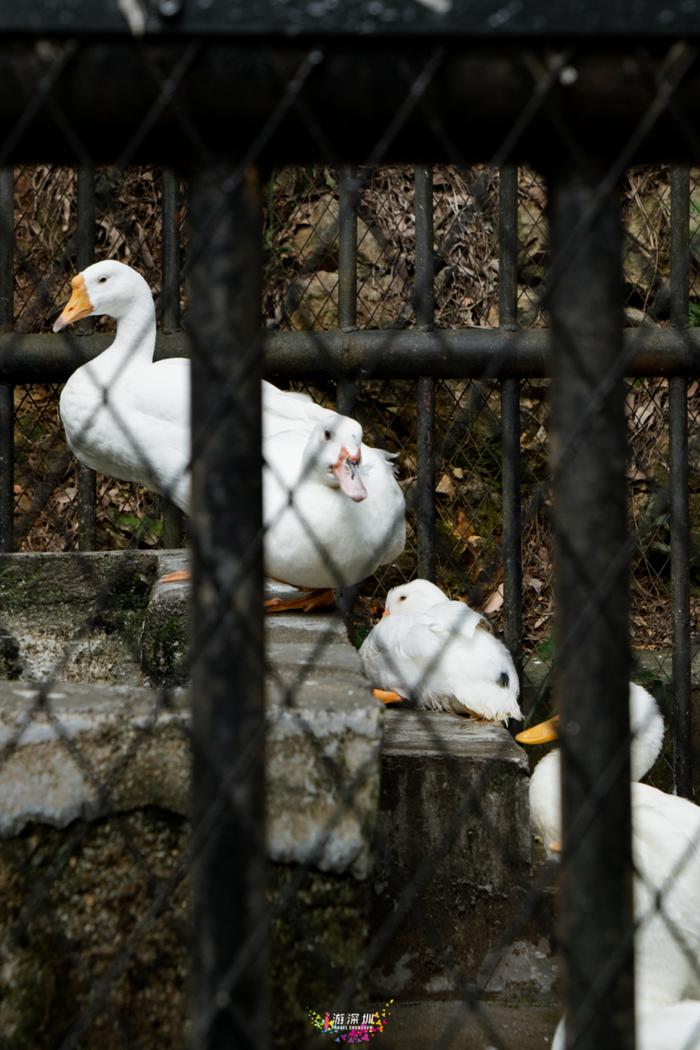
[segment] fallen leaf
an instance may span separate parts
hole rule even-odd
[[[503,584],[500,584],[487,600],[483,607],[483,612],[490,614],[497,612],[502,607],[504,600]]]

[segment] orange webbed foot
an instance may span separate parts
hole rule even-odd
[[[186,569],[184,570],[179,570],[168,573],[159,578],[159,583],[170,583],[188,581],[191,579],[191,574],[190,570]]]
[[[327,589],[325,590],[314,590],[300,593],[298,596],[287,598],[275,597],[265,600],[264,604],[265,612],[269,614],[295,610],[309,612],[317,608],[331,607],[335,605],[335,596],[333,590]]]
[[[406,699],[394,691],[387,691],[375,688],[372,691],[374,697],[386,704],[402,702]]]

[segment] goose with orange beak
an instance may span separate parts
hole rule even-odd
[[[405,503],[388,454],[363,444],[361,425],[315,403],[305,395],[282,391],[267,382],[262,383],[264,448],[265,571],[274,579],[300,589],[302,593],[285,600],[272,598],[267,611],[311,607],[329,601],[328,589],[355,583],[400,553],[405,543]],[[113,260],[96,263],[71,280],[71,297],[53,326],[57,333],[84,317],[107,315],[118,322],[112,345],[72,374],[61,393],[60,411],[70,448],[83,463],[103,474],[138,483],[170,497],[186,514],[190,509],[190,363],[185,357],[153,362],[156,332],[153,298],[145,280],[131,267]],[[166,582],[188,577],[187,571],[164,576]]]
[[[638,782],[650,770],[662,749],[663,721],[654,697],[641,686],[631,683],[629,692],[631,739],[630,743],[632,818],[632,848],[634,865],[635,967],[637,1002],[644,1012],[679,1002],[684,998],[700,999],[700,970],[695,960],[700,960],[700,808],[687,800]],[[560,755],[557,748],[541,758],[531,777],[529,794],[532,825],[551,857],[560,853],[561,830]],[[518,742],[529,744],[545,743],[556,737],[556,718],[516,735]]]
[[[56,333],[86,316],[110,316],[117,321],[116,335],[110,346],[93,360],[78,368],[69,378],[61,394],[59,408],[69,446],[79,460],[100,473],[135,482],[168,496],[185,512],[189,505],[189,484],[190,427],[189,414],[190,364],[184,357],[154,362],[156,323],[153,299],[145,279],[129,266],[113,260],[96,263],[71,280],[71,297],[53,326]]]
[[[420,708],[468,715],[486,721],[507,722],[509,718],[520,718],[518,675],[508,649],[491,633],[484,617],[463,602],[450,600],[435,584],[423,579],[418,579],[393,589],[387,595],[383,617],[366,638],[360,650],[364,670],[378,699],[388,703],[411,697]]]

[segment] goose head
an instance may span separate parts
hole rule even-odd
[[[340,490],[356,503],[367,498],[367,491],[360,474],[362,455],[361,451],[362,431],[361,425],[351,418],[336,414],[316,424],[307,440],[302,463],[302,477],[313,476],[327,485]]]
[[[536,766],[531,776],[529,792],[531,814],[533,825],[541,836],[549,856],[560,853],[561,821],[560,771],[560,751],[556,749],[547,754]],[[631,780],[638,781],[647,773],[660,753],[663,735],[663,721],[654,697],[639,685],[630,682],[629,693],[629,711],[631,736],[630,749]],[[557,738],[557,718],[553,718],[516,735],[517,742],[533,744],[548,742]]]
[[[646,689],[635,683],[630,683],[629,692],[629,713],[631,740],[630,747],[631,780],[640,781],[651,768],[660,754],[664,731],[663,719],[655,699]],[[519,733],[515,739],[522,743],[537,744],[546,743],[557,738],[558,716]]]
[[[448,597],[436,585],[425,579],[416,579],[408,583],[395,587],[388,592],[385,602],[384,616],[399,613],[413,613],[422,612],[439,603],[449,601]]]
[[[146,305],[150,313],[153,309],[152,296],[148,285],[142,276],[130,267],[115,260],[107,260],[93,264],[72,278],[70,299],[53,325],[53,331],[58,332],[67,326],[87,316],[106,315],[119,321],[134,309],[135,304]]]

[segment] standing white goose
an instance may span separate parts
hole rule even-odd
[[[630,684],[631,770],[635,782],[631,786],[632,812],[632,849],[636,875],[634,881],[634,907],[637,926],[635,938],[635,976],[639,1013],[677,1003],[686,998],[700,998],[700,808],[687,800],[663,792],[649,785],[636,782],[647,773],[660,753],[663,736],[663,722],[654,698],[639,685]],[[551,852],[557,852],[561,831],[560,760],[558,750],[553,750],[539,762],[532,775],[530,785],[530,804],[532,823]],[[556,736],[554,719],[518,734],[516,739],[524,743],[544,742]]]
[[[135,270],[113,260],[96,263],[72,279],[70,300],[53,326],[55,332],[88,315],[107,315],[117,320],[116,339],[99,356],[77,369],[67,381],[60,396],[60,413],[70,448],[81,461],[98,472],[138,483],[168,496],[185,512],[189,504],[190,406],[190,361],[180,357],[154,363],[156,323],[153,299],[147,283]]]
[[[363,445],[361,425],[313,402],[304,395],[281,391],[263,382],[263,422],[265,463],[265,571],[277,580],[308,590],[352,584],[399,555],[405,543],[405,503],[386,452]],[[97,471],[140,484],[167,495],[188,514],[190,495],[190,362],[184,358],[153,362],[156,322],[152,295],[144,279],[127,265],[111,260],[94,264],[72,279],[72,296],[53,327],[55,332],[88,315],[105,315],[117,319],[116,338],[104,352],[72,373],[60,398],[60,411],[69,445],[80,460]],[[289,601],[271,600],[270,611],[314,604],[307,595]],[[167,579],[183,578],[188,573],[175,573]]]
[[[510,718],[520,718],[518,677],[510,654],[504,645],[489,632],[486,620],[463,602],[451,601],[437,586],[426,580],[418,579],[388,591],[383,617],[366,638],[360,650],[364,670],[379,698],[388,701],[410,697],[422,708],[474,715],[485,720],[506,722]]]

